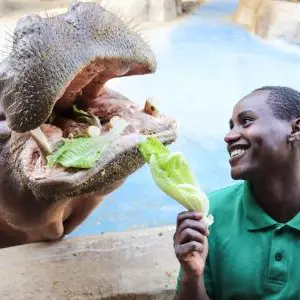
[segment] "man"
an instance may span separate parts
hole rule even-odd
[[[230,124],[230,130],[225,139],[230,157],[231,177],[243,181],[210,194],[210,212],[214,217],[214,224],[208,229],[199,212],[184,212],[178,215],[177,228],[174,237],[174,249],[181,266],[175,300],[226,299],[238,299],[242,300],[255,299],[300,299],[299,273],[300,269],[300,205],[300,93],[290,88],[269,86],[256,90],[239,101],[234,108]]]

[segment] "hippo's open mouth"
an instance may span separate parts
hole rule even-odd
[[[12,38],[12,45],[8,56],[0,62],[0,145],[2,170],[0,179],[1,201],[0,226],[2,238],[0,245],[13,245],[30,242],[56,240],[71,232],[88,217],[90,213],[103,200],[104,196],[118,189],[126,179],[145,163],[138,150],[138,144],[148,136],[155,136],[164,144],[171,144],[176,139],[176,122],[163,114],[148,101],[140,107],[135,103],[106,87],[107,81],[119,77],[150,74],[155,73],[157,65],[154,54],[148,44],[130,24],[104,8],[99,3],[74,1],[65,13],[54,16],[43,17],[33,14],[25,16],[18,20]],[[66,164],[55,159],[56,154],[68,148],[67,154],[79,162],[86,161],[83,157],[89,157],[88,164]],[[63,138],[72,140],[62,146]],[[74,138],[88,135],[96,138]],[[119,118],[123,118],[122,122],[113,122]],[[120,130],[119,123],[125,126]],[[78,155],[82,148],[84,142],[84,150]],[[88,148],[93,142],[95,147]]]
[[[136,146],[144,136],[155,135],[165,144],[172,143],[175,139],[176,124],[173,120],[161,114],[147,101],[145,107],[141,107],[117,93],[106,88],[105,84],[108,80],[118,77],[149,74],[156,72],[156,59],[151,49],[136,31],[131,29],[119,18],[96,3],[89,2],[85,3],[76,2],[71,5],[66,13],[53,18],[42,18],[36,15],[29,15],[19,20],[14,33],[12,49],[7,59],[2,62],[0,68],[0,90],[1,88],[0,101],[8,125],[13,131],[14,139],[21,140],[20,153],[16,154],[19,158],[23,178],[29,188],[37,197],[48,198],[52,195],[61,196],[74,196],[86,193],[100,192],[103,196],[144,164]],[[121,117],[129,124],[124,131],[104,152],[93,168],[84,170],[56,166],[52,168],[46,166],[45,153],[50,152],[63,137],[73,137],[87,131],[89,125],[73,117],[74,107],[87,113],[94,118],[95,124],[99,126],[93,132],[104,134],[110,129],[112,117]]]
[[[39,188],[48,193],[47,187],[72,196],[76,195],[79,189],[74,190],[74,183],[81,185],[88,191],[98,190],[102,185],[105,193],[105,186],[101,183],[108,182],[107,177],[114,176],[114,180],[123,178],[123,173],[128,173],[128,169],[134,171],[143,164],[136,147],[137,143],[141,141],[142,137],[156,136],[165,144],[172,143],[175,139],[176,124],[174,120],[159,113],[158,109],[146,99],[144,107],[140,107],[133,102],[116,92],[104,87],[104,83],[113,77],[120,76],[134,75],[134,73],[148,73],[143,66],[137,64],[132,68],[126,67],[126,71],[115,64],[104,63],[95,61],[77,74],[65,89],[61,96],[55,103],[51,117],[39,127],[40,133],[32,136],[26,143],[23,153],[25,153],[23,161],[25,172],[32,182],[38,183]],[[48,147],[53,149],[58,142],[65,138],[80,136],[86,134],[90,128],[89,124],[74,119],[72,114],[74,106],[96,118],[98,122],[99,135],[107,134],[112,125],[111,120],[116,117],[124,119],[128,124],[124,131],[103,154],[92,169],[84,170],[69,168],[64,168],[58,165],[53,168],[47,166],[45,157]],[[94,186],[89,188],[89,181]]]

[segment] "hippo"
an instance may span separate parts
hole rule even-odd
[[[163,114],[147,100],[143,108],[119,93],[107,87],[105,83],[114,78],[155,73],[157,66],[155,55],[145,40],[123,20],[97,3],[89,2],[73,2],[65,13],[55,16],[42,17],[34,14],[27,15],[18,20],[14,31],[10,53],[0,63],[0,237],[0,248],[38,242],[58,241],[78,227],[101,202],[105,196],[114,191],[124,184],[127,178],[145,164],[139,152],[137,146],[144,137],[154,136],[167,146],[176,140],[176,121],[170,117]],[[116,137],[104,151],[92,168],[84,169],[63,167],[59,165],[48,167],[46,157],[56,149],[58,144],[64,139],[78,136],[91,125],[73,117],[74,106],[98,120],[100,136],[106,134],[114,124],[111,120],[119,117],[127,122],[127,126],[120,136]]]

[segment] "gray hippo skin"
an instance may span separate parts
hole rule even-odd
[[[143,165],[143,161],[137,150],[136,146],[143,136],[152,135],[158,137],[165,145],[174,142],[176,138],[176,121],[161,114],[148,103],[142,109],[129,99],[103,86],[108,80],[117,77],[155,73],[156,67],[156,60],[150,48],[139,35],[116,16],[95,3],[82,3],[78,2],[71,5],[67,13],[53,17],[42,18],[36,15],[27,15],[18,21],[13,37],[13,43],[9,56],[2,61],[0,67],[1,110],[0,133],[0,248],[34,242],[58,240],[78,226],[102,200],[104,196],[120,187],[127,177]],[[53,168],[47,167],[45,157],[63,137],[74,136],[87,125],[73,120],[70,111],[74,104],[83,110],[98,117],[102,123],[102,135],[112,126],[111,117],[123,117],[129,124],[123,135],[115,140],[91,169],[67,169],[57,166]]]

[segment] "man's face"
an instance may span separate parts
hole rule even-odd
[[[292,131],[291,122],[276,118],[271,108],[266,102],[269,95],[270,91],[260,91],[250,94],[237,103],[233,110],[232,117],[230,121],[230,131],[225,137],[225,142],[227,143],[228,151],[230,155],[231,175],[233,179],[239,179],[250,180],[264,176],[278,170],[283,166],[285,166],[290,154],[288,136]]]

